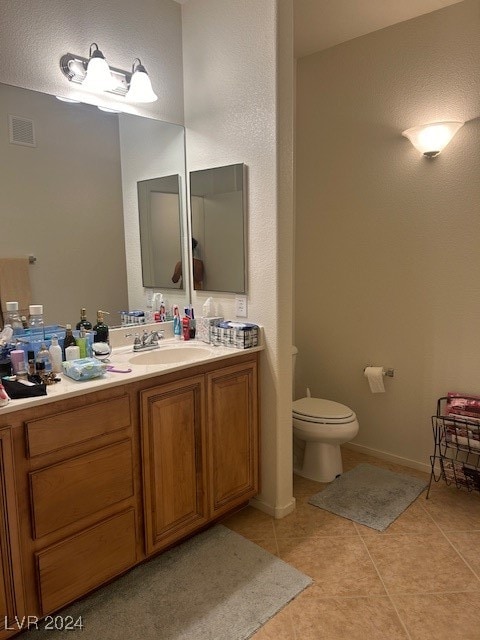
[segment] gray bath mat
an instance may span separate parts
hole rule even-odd
[[[131,640],[138,637],[144,640],[242,640],[248,638],[286,604],[311,583],[311,579],[250,541],[221,525],[217,525],[169,551],[135,568],[116,581],[60,612],[64,621],[70,615],[75,622],[81,615],[84,628],[78,634],[74,631],[45,631],[43,622],[39,622],[39,631],[33,629],[22,636],[22,640],[46,639],[57,640],[63,639],[74,640],[77,636],[83,640]]]
[[[406,475],[393,472],[367,464],[360,464],[350,471],[343,474],[335,480],[324,490],[316,494],[308,502],[316,506],[379,531],[384,531],[418,496],[427,486],[428,482]]]

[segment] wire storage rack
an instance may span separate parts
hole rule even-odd
[[[437,403],[437,414],[432,417],[432,425],[434,440],[434,454],[430,456],[431,466],[430,480],[426,497],[428,498],[433,481],[437,482],[442,479],[449,485],[454,485],[467,491],[480,490],[480,417],[475,417],[468,411],[462,412],[471,415],[464,415],[449,412],[449,402],[453,399],[449,396],[440,398]],[[466,403],[473,401],[480,404],[479,399],[471,396],[462,396],[461,400]],[[458,395],[454,400],[459,400]]]

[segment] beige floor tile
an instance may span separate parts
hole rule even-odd
[[[435,523],[425,509],[423,502],[426,498],[420,497],[401,514],[385,531],[381,532],[375,530],[369,527],[360,524],[356,524],[356,528],[361,536],[376,535],[422,534],[427,533],[438,533],[438,529]]]
[[[320,594],[331,596],[350,596],[385,595],[385,590],[360,537],[335,537],[292,538],[277,539],[281,559],[313,578]]]
[[[339,598],[325,598],[317,587],[313,586],[295,599],[286,609],[291,613],[297,640],[366,640],[406,640],[408,637],[389,598],[385,597]]]
[[[400,617],[406,626],[412,640],[480,640],[480,627],[478,609],[478,594],[472,593],[458,593],[456,594],[433,594],[406,596],[393,596],[392,600],[396,606]]]
[[[293,537],[298,538],[303,536],[305,537],[338,536],[336,535],[346,536],[350,535],[354,536],[358,535],[353,522],[312,505],[302,502],[298,502],[295,511],[284,518],[280,519],[274,520],[275,533],[278,539]]]
[[[324,483],[320,483],[294,474],[293,479],[293,494],[297,499],[305,497],[309,497],[320,491],[328,485]]]
[[[258,631],[252,636],[252,640],[295,640],[293,625],[290,612],[285,609],[283,609],[270,620]]]
[[[443,483],[438,483],[432,487],[429,498],[424,503],[425,508],[434,520],[443,531],[457,531],[480,530],[480,495],[477,491],[469,493],[452,486],[448,487]]]
[[[250,539],[267,539],[275,537],[273,525],[274,518],[252,507],[247,506],[244,509],[221,521],[221,524]]]
[[[480,577],[480,531],[474,531],[470,532],[448,532],[445,534],[450,541],[463,557],[472,570],[476,573],[477,577]]]
[[[391,536],[365,536],[363,539],[369,550],[378,571],[384,582],[387,591],[391,594],[409,594],[430,592],[465,591],[480,591],[480,582],[463,561],[452,549],[450,545],[440,532],[436,534]]]

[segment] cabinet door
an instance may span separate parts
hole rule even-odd
[[[143,469],[143,477],[145,504],[145,529],[147,554],[157,551],[202,526],[207,520],[205,476],[206,462],[204,403],[204,376],[197,376],[175,383],[164,385],[141,392]]]
[[[11,433],[9,429],[2,429],[0,433],[0,638],[6,638],[14,633],[13,629],[18,632],[18,622],[24,614],[23,606],[23,590],[18,539],[18,523],[13,470],[13,457],[11,439]]]
[[[207,414],[209,457],[209,488],[211,515],[215,517],[244,502],[258,493],[258,419],[257,374],[256,361],[226,368],[208,375],[208,395]]]

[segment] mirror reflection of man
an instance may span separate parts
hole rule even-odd
[[[192,237],[193,272],[194,288],[196,290],[203,290],[204,270],[204,266],[203,261],[195,257],[195,251],[199,241]],[[175,267],[171,282],[176,283],[180,281],[180,288],[183,288],[183,282],[182,261],[178,261]]]

